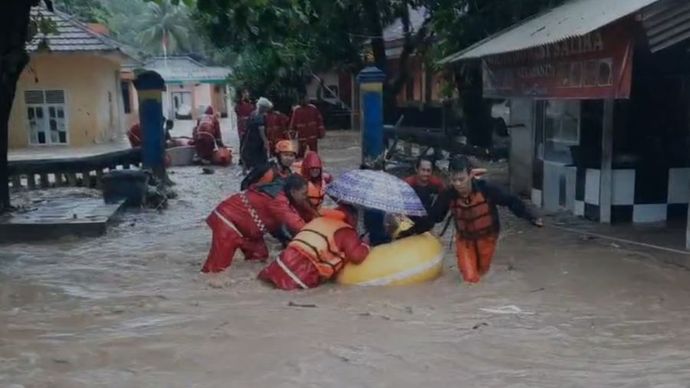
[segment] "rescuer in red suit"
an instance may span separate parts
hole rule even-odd
[[[214,273],[226,270],[231,264],[236,250],[240,249],[248,260],[267,260],[269,255],[263,236],[268,233],[285,243],[300,231],[304,225],[312,219],[311,213],[303,211],[307,201],[307,183],[300,175],[292,175],[282,182],[256,186],[231,196],[222,202],[207,218],[207,223],[213,231],[212,246],[201,272]]]
[[[302,158],[307,150],[318,152],[318,140],[325,136],[325,129],[322,115],[316,106],[306,103],[306,96],[302,95],[298,106],[293,109],[289,130],[296,135],[299,144],[299,151],[298,158]]]
[[[218,147],[224,147],[221,133],[219,120],[214,114],[213,108],[210,105],[206,110],[204,115],[197,121],[197,125],[193,132],[194,143],[197,156],[203,161],[210,162],[213,158],[213,154],[217,146]]]
[[[266,135],[268,139],[271,151],[275,154],[275,151],[277,143],[282,140],[289,140],[288,131],[288,127],[291,119],[286,115],[276,110],[270,110],[266,116]]]
[[[361,240],[355,228],[357,224],[356,210],[350,206],[342,205],[336,209],[325,212],[323,216],[316,218],[304,226],[288,245],[286,249],[258,275],[260,279],[272,284],[277,288],[284,290],[304,289],[313,288],[334,278],[347,262],[359,264],[364,261],[370,250],[370,246]]]
[[[241,148],[241,144],[244,138],[249,118],[256,108],[255,104],[251,102],[249,90],[243,90],[240,98],[235,107],[235,111],[237,118],[237,126],[238,134],[240,141],[240,150]]]
[[[331,175],[323,171],[323,164],[321,159],[317,153],[313,151],[307,151],[301,166],[301,174],[308,182],[308,198],[310,203],[315,210],[319,211],[325,198],[326,187],[332,180]]]

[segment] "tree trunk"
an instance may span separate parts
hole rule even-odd
[[[9,133],[8,124],[16,90],[16,86],[21,73],[29,61],[29,57],[25,49],[25,45],[29,30],[30,15],[31,7],[37,5],[38,0],[13,0],[0,2],[0,213],[10,210],[8,158],[8,140]]]

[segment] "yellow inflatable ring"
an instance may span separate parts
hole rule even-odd
[[[338,283],[346,285],[375,286],[393,286],[417,284],[435,279],[441,274],[444,253],[442,245],[438,239],[427,232],[426,234],[409,237],[373,248],[365,261],[361,265],[347,264],[339,274],[337,278]]]

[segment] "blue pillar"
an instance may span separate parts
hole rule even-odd
[[[155,171],[164,170],[165,140],[163,127],[162,92],[166,90],[164,81],[158,73],[151,71],[145,71],[138,74],[134,84],[138,92],[139,106],[139,120],[142,132],[142,160],[144,168],[151,169]]]
[[[360,96],[361,128],[362,134],[361,140],[362,146],[362,164],[372,166],[374,162],[383,155],[385,149],[384,144],[383,121],[383,83],[385,79],[385,73],[376,67],[370,66],[362,70],[356,78],[359,84]]]

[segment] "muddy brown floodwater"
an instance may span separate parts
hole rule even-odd
[[[66,239],[52,243],[0,246],[0,387],[9,387],[401,387],[686,387],[690,385],[690,272],[661,264],[657,252],[632,250],[546,228],[540,231],[508,216],[492,273],[480,284],[472,287],[460,282],[451,249],[447,253],[444,276],[432,283],[402,288],[348,288],[331,285],[310,291],[289,293],[273,290],[254,280],[260,265],[237,260],[221,288],[214,288],[198,272],[208,250],[210,234],[203,220],[216,203],[239,188],[238,168],[218,169],[215,175],[202,175],[198,167],[174,169],[180,195],[165,212],[127,213],[108,235],[97,239]],[[323,144],[328,168],[336,173],[355,166],[360,151],[352,134],[334,131]]]

